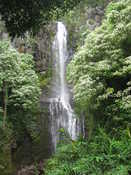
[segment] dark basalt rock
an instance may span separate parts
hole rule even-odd
[[[40,161],[37,165],[34,165],[26,166],[20,169],[17,173],[17,175],[36,175],[37,172],[37,175],[43,175],[44,173],[43,169],[44,165],[44,161]]]

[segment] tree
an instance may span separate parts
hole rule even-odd
[[[131,7],[131,1],[121,0],[120,2],[114,3],[110,3],[107,9],[106,13],[106,17],[102,25],[94,31],[87,35],[84,46],[82,46],[76,54],[68,67],[68,76],[69,82],[73,83],[74,87],[74,92],[75,102],[78,110],[84,110],[88,118],[93,117],[95,122],[100,124],[106,128],[110,133],[111,127],[113,127],[119,130],[120,128],[124,129],[129,127],[131,131],[131,98],[130,94],[131,84],[131,37],[129,37],[131,34],[131,25],[130,21]],[[116,133],[119,134],[119,132]]]
[[[35,30],[36,26],[38,29],[38,26],[42,23],[47,23],[52,17],[52,11],[58,8],[59,9],[61,9],[64,14],[68,9],[75,7],[73,6],[80,2],[80,0],[54,0],[56,1],[48,0],[21,0],[23,1],[15,0],[11,0],[13,1],[7,0],[0,0],[0,11],[2,18],[5,22],[6,27],[11,36],[13,37],[16,35],[20,35],[24,34],[27,30],[29,30],[33,28]]]
[[[33,105],[35,105],[39,96],[39,91],[40,93],[38,78],[34,70],[33,69],[33,60],[31,55],[25,54],[19,54],[16,50],[12,48],[8,42],[0,42],[0,92],[1,98],[2,100],[1,105],[3,109],[3,128],[5,128],[6,121],[7,115],[7,109],[9,105],[14,106],[14,108],[19,107],[23,109],[31,109]]]
[[[34,65],[32,56],[28,54],[20,54],[13,48],[9,42],[0,41],[0,168],[3,174],[11,174],[12,170],[11,163],[11,157],[16,149],[20,147],[24,141],[25,137],[31,138],[29,139],[33,142],[38,135],[38,125],[37,126],[38,102],[40,93],[39,82],[38,77],[34,70]]]

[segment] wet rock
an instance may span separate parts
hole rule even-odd
[[[49,67],[50,64],[51,66],[52,58],[52,54],[51,52],[52,48],[52,44],[56,31],[56,24],[50,24],[47,28],[47,26],[40,29],[39,33],[37,34],[35,38],[34,53],[33,53],[36,64],[36,67],[38,72],[42,72],[46,71]]]
[[[32,166],[27,166],[18,171],[17,175],[35,175],[35,169],[34,165],[30,165]]]
[[[37,175],[35,174],[39,175],[43,175],[44,171],[43,170],[43,161],[41,161],[36,165],[34,165],[26,166],[20,169],[17,173],[17,175]]]

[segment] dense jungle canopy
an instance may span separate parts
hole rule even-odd
[[[59,9],[63,11],[61,12],[64,13],[68,11],[68,10],[72,8],[80,2],[80,0],[36,0],[21,0],[23,1],[15,0],[11,0],[13,1],[7,0],[0,0],[0,13],[2,17],[2,18],[5,22],[8,32],[13,36],[17,35],[21,35],[25,33],[26,31],[37,27],[42,23],[48,23],[49,20],[52,19],[54,11]]]

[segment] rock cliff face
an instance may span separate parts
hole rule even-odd
[[[97,27],[100,26],[103,19],[106,7],[112,0],[104,0],[104,3],[102,3],[98,5],[91,5],[86,1],[81,2],[79,6],[76,8],[70,13],[63,17],[63,21],[65,22],[68,32],[68,47],[70,55],[70,58],[76,52],[77,48],[83,45],[86,35],[88,34]]]
[[[103,2],[104,3],[97,6],[92,6],[94,7],[89,6],[87,10],[87,21],[86,21],[88,29],[92,31],[93,30],[97,27],[100,26],[104,16],[105,10],[107,6],[112,0],[106,0]]]
[[[41,26],[41,28],[38,33],[34,36],[32,36],[28,33],[25,34],[25,38],[15,38],[13,42],[13,46],[20,52],[29,53],[33,55],[35,61],[36,71],[40,73],[42,73],[46,72],[48,68],[51,64],[52,60],[52,50],[51,52],[52,43],[54,36],[56,32],[56,24],[53,23],[46,26]]]
[[[52,61],[52,43],[54,36],[56,32],[56,26],[55,24],[51,24],[47,26],[40,29],[40,32],[36,35],[35,39],[34,50],[34,56],[36,64],[36,69],[37,67],[38,72],[42,72],[44,73],[48,68],[51,65]]]
[[[89,7],[87,13],[87,15],[88,17],[86,22],[89,30],[93,30],[97,27],[100,26],[104,15],[104,8],[102,7]]]
[[[14,38],[12,42],[13,47],[14,47],[21,53],[28,53],[33,55],[35,62],[36,71],[40,73],[45,73],[51,65],[52,61],[52,44],[56,30],[56,23],[52,23],[45,26],[41,26],[41,28],[38,33],[34,36],[32,36],[27,32],[23,38]],[[9,40],[11,39],[6,31],[4,24],[0,19],[0,40]]]

